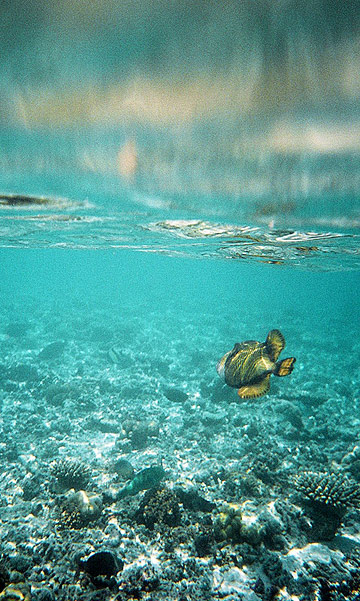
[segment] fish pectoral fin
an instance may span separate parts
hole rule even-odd
[[[270,374],[265,376],[261,381],[255,384],[239,387],[238,394],[240,398],[254,398],[262,396],[266,394],[270,389]]]
[[[268,354],[271,360],[275,362],[278,358],[281,352],[285,346],[285,339],[281,332],[277,328],[269,332],[266,339],[265,343]]]
[[[290,357],[277,362],[275,366],[273,371],[274,375],[279,376],[281,377],[286,376],[292,373],[296,359],[295,357]]]

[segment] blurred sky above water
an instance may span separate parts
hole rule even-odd
[[[332,117],[339,109],[340,117],[345,105],[348,112],[358,100],[360,91],[360,4],[356,0],[348,2],[317,0],[280,0],[170,1],[58,0],[50,3],[39,0],[30,2],[5,0],[2,4],[1,34],[2,44],[1,72],[2,120],[18,120],[30,123],[69,123],[81,120],[106,122],[121,119],[149,120],[155,122],[175,122],[226,111],[235,114],[272,111],[291,112],[309,107],[327,109]]]
[[[325,185],[318,190],[343,188],[345,193],[357,194],[360,187],[360,173],[354,162],[360,148],[360,1],[318,0],[201,0],[141,0],[67,0],[43,1],[6,0],[1,4],[0,123],[6,132],[10,126],[28,135],[29,148],[36,147],[34,132],[60,133],[67,129],[76,143],[83,136],[89,143],[75,160],[75,167],[105,173],[119,171],[129,182],[135,170],[142,171],[136,183],[145,189],[176,193],[187,190],[234,195],[242,187],[246,193],[259,193],[270,174],[279,173],[278,181],[271,188],[272,193],[286,187],[283,196],[288,196],[289,184],[283,182],[295,173],[296,183],[289,186],[308,195],[315,186],[308,182],[320,179],[327,173]],[[51,160],[67,164],[56,141],[51,156],[39,158],[38,165],[52,165]],[[0,156],[0,167],[17,163],[10,143]],[[325,160],[325,168],[304,167],[303,156]],[[332,156],[346,161],[347,177],[330,162]],[[118,129],[117,143],[108,135]],[[250,172],[251,183],[244,182]]]

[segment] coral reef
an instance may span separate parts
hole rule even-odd
[[[360,487],[357,483],[341,473],[319,472],[312,472],[308,471],[298,475],[294,479],[294,485],[304,498],[307,512],[312,519],[311,537],[315,540],[331,540],[335,535],[348,508],[360,505]]]
[[[90,477],[90,468],[82,462],[76,459],[65,458],[57,460],[51,463],[50,468],[51,473],[55,478],[60,489],[72,489],[79,490],[83,488],[88,484]]]
[[[302,325],[292,316],[288,324],[299,344],[299,368],[286,388],[274,385],[273,395],[253,403],[241,403],[222,389],[214,370],[213,354],[238,332],[231,302],[228,314],[211,316],[199,327],[201,315],[197,307],[185,317],[171,308],[151,316],[145,303],[143,315],[134,314],[132,305],[119,311],[101,295],[102,302],[93,307],[69,305],[66,312],[57,301],[25,303],[16,311],[2,304],[2,353],[0,375],[0,455],[2,462],[0,485],[0,561],[0,594],[11,585],[0,600],[15,601],[28,601],[20,583],[28,583],[32,601],[128,601],[132,599],[160,601],[214,601],[219,599],[257,601],[358,601],[360,556],[356,549],[360,543],[357,483],[359,479],[358,416],[360,381],[356,363],[359,347],[358,336],[346,335],[348,352],[336,351],[333,330],[324,328],[325,342],[303,337]],[[58,360],[38,361],[38,352],[54,339],[69,341]],[[9,336],[5,331],[7,322],[29,320],[29,330],[25,334]],[[108,347],[120,339],[119,348],[129,362],[112,363],[105,357]],[[332,376],[334,364],[340,368],[337,381]],[[244,327],[251,329],[251,319],[244,315]],[[189,344],[182,344],[185,331]]]
[[[356,506],[360,504],[360,486],[346,476],[338,473],[314,472],[309,471],[299,475],[294,479],[294,484],[301,493],[314,504],[324,509],[328,509],[336,513],[340,516],[344,515],[347,509],[351,506]]]
[[[57,515],[57,521],[60,526],[73,529],[79,529],[91,522],[95,521],[100,517],[102,510],[102,500],[100,496],[81,490],[77,492],[73,489],[58,500]]]
[[[242,516],[241,507],[236,504],[224,504],[220,509],[219,514],[215,521],[214,527],[215,537],[217,541],[231,541],[236,543],[242,540],[241,532],[242,530]]]
[[[161,526],[164,525],[171,527],[179,525],[181,520],[181,517],[179,501],[177,495],[169,489],[164,487],[158,490],[149,490],[144,496],[135,515],[136,522],[143,524],[151,530],[157,525]]]

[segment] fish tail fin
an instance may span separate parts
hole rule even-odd
[[[273,370],[273,374],[280,377],[286,376],[292,373],[296,359],[295,357],[291,357],[278,361],[275,365],[275,366]]]
[[[285,339],[282,333],[278,329],[274,329],[269,332],[265,341],[266,349],[268,353],[271,360],[275,362],[278,358],[281,352],[285,346]]]

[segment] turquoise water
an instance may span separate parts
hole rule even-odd
[[[5,6],[1,63],[0,172],[0,596],[8,599],[13,586],[20,601],[126,601],[133,598],[154,601],[357,601],[359,597],[360,537],[359,359],[360,311],[360,146],[358,42],[358,3],[226,2],[67,2],[44,3],[38,0],[20,11],[21,1]],[[296,358],[293,372],[286,377],[270,376],[270,391],[257,398],[242,398],[217,375],[217,362],[238,343],[249,340],[264,342],[273,329],[281,330],[286,344],[279,359]],[[100,562],[99,575],[91,573],[89,558]]]
[[[21,299],[35,299],[39,306],[53,302],[60,308],[73,300],[83,301],[93,307],[108,308],[112,303],[121,312],[122,307],[132,310],[134,315],[144,307],[165,317],[168,308],[205,317],[208,312],[214,321],[227,319],[232,327],[241,331],[243,320],[247,321],[247,315],[264,313],[263,326],[266,330],[271,315],[282,320],[291,319],[290,315],[304,323],[304,330],[310,331],[318,319],[323,323],[339,320],[338,337],[350,337],[345,325],[351,330],[359,326],[357,318],[359,293],[358,272],[345,272],[325,273],[299,270],[281,266],[253,266],[230,261],[195,260],[190,258],[164,257],[157,253],[120,250],[76,251],[65,249],[27,250],[2,248],[2,269],[1,288],[4,304],[14,302],[18,307],[20,317],[26,318],[26,311],[21,311]],[[256,324],[258,330],[262,324]]]
[[[13,197],[8,184],[2,198],[0,265],[1,417],[0,450],[3,456],[1,546],[7,567],[20,565],[21,577],[36,600],[49,593],[49,599],[93,599],[94,587],[101,586],[103,600],[127,600],[137,581],[137,599],[151,586],[142,582],[153,574],[153,599],[178,599],[179,591],[186,589],[189,599],[247,599],[263,601],[273,598],[267,590],[282,590],[282,598],[318,599],[325,585],[336,591],[338,578],[348,578],[346,587],[356,587],[346,570],[356,570],[359,523],[356,501],[344,510],[334,526],[328,513],[303,515],[294,477],[316,479],[346,477],[358,488],[357,455],[358,446],[360,297],[357,228],[299,229],[236,219],[210,215],[203,197],[201,211],[155,206],[154,199],[128,188],[109,195],[82,191],[66,179],[53,197],[47,179],[29,189],[47,196]],[[287,343],[281,357],[296,357],[294,372],[286,378],[271,377],[270,392],[259,399],[240,399],[236,390],[225,385],[216,372],[217,361],[238,342],[250,339],[264,341],[270,329],[280,329]],[[92,552],[112,552],[125,566],[110,581],[80,580],[75,556],[85,563]],[[117,468],[125,460],[140,477],[142,470],[162,465],[166,480],[150,489],[121,497],[119,491],[129,484]],[[100,510],[89,518],[67,518],[68,504],[95,495]],[[222,518],[237,507],[242,529],[233,535],[218,534]],[[62,462],[75,462],[83,476],[82,485],[71,477],[61,482]],[[147,495],[159,495],[160,507],[142,519]],[[186,504],[186,494],[198,494],[202,504],[210,503],[199,511]],[[176,513],[161,509],[166,494],[178,508]],[[247,520],[256,524],[258,534],[247,534]],[[281,575],[267,567],[280,560]],[[178,565],[185,571],[180,581],[174,579]],[[26,529],[18,526],[20,515],[26,520]],[[47,545],[52,544],[54,556],[49,558]],[[316,564],[319,577],[307,566]]]

